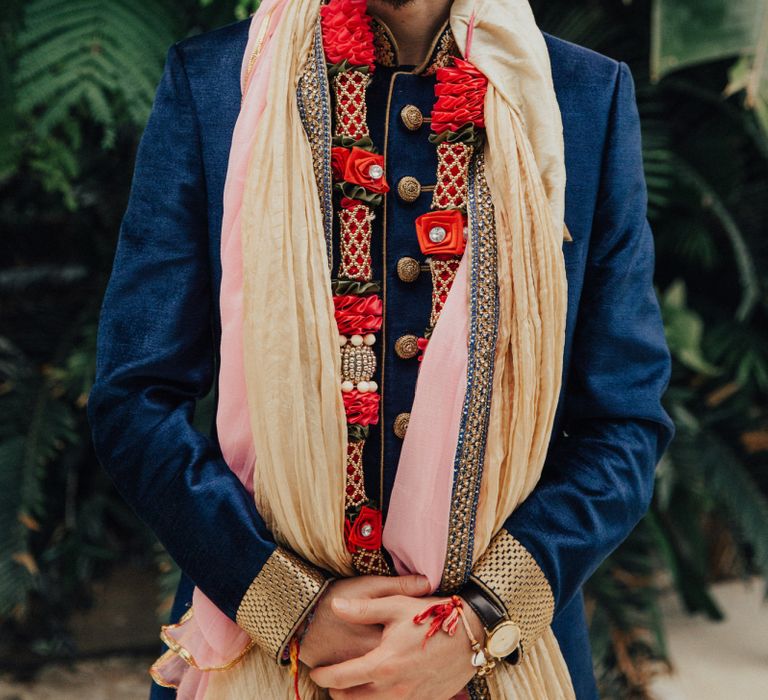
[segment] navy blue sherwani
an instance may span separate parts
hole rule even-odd
[[[240,103],[239,73],[249,27],[249,19],[172,45],[151,115],[138,152],[131,194],[102,311],[99,333],[97,378],[88,403],[97,454],[130,504],[154,531],[184,572],[172,618],[179,619],[196,584],[233,620],[247,590],[278,547],[248,494],[223,461],[213,426],[209,436],[191,426],[195,402],[216,387],[219,343],[220,234],[223,190],[231,138]],[[563,244],[568,283],[568,308],[563,385],[553,435],[541,483],[505,524],[506,531],[533,556],[554,594],[554,628],[580,700],[596,698],[581,588],[585,581],[644,515],[651,499],[655,466],[674,430],[659,402],[669,378],[670,362],[652,282],[655,252],[647,220],[639,122],[632,79],[627,66],[563,41],[546,36],[557,95],[564,123],[567,174],[566,223],[574,241]],[[418,367],[417,359],[398,357],[394,345],[401,336],[421,333],[430,315],[431,285],[428,273],[405,281],[397,270],[402,257],[421,258],[413,220],[429,210],[437,163],[427,124],[419,126],[413,114],[429,116],[434,100],[434,76],[427,66],[398,66],[395,46],[393,63],[378,66],[368,95],[371,136],[384,153],[388,181],[393,185],[373,233],[374,278],[385,280],[385,321],[378,379],[383,399],[378,429],[371,431],[364,464],[369,491],[380,498],[385,516],[402,442],[392,423],[411,408]],[[402,196],[395,185],[407,176],[425,188],[419,196]],[[174,692],[154,687],[155,698],[171,696]]]

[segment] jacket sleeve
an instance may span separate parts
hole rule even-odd
[[[196,400],[207,394],[214,380],[215,352],[212,319],[213,295],[208,247],[207,200],[198,121],[180,50],[176,44],[170,48],[149,120],[139,145],[129,201],[121,226],[114,264],[101,311],[97,345],[96,379],[87,404],[96,454],[126,500],[154,532],[185,573],[223,611],[280,661],[285,644],[328,581],[327,575],[276,544],[252,498],[224,461],[217,443],[196,430],[191,424]]]
[[[643,171],[639,117],[631,73],[625,64],[619,66],[607,132],[599,195],[585,271],[583,292],[576,323],[571,364],[564,393],[564,428],[552,439],[541,480],[530,496],[507,520],[473,570],[472,577],[521,628],[523,654],[547,628],[558,611],[564,608],[602,561],[627,537],[649,507],[653,490],[655,466],[672,437],[673,427],[660,402],[669,380],[670,360],[653,285],[654,255],[652,235],[646,219],[647,195]]]

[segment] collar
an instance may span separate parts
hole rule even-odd
[[[446,20],[436,33],[425,58],[421,63],[410,70],[411,73],[427,76],[434,75],[438,68],[448,65],[452,57],[460,55],[448,20]],[[391,31],[382,19],[372,16],[372,27],[374,35],[375,57],[376,63],[382,66],[390,68],[400,68],[399,51],[397,43]]]

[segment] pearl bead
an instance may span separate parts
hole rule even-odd
[[[368,174],[372,179],[377,180],[382,178],[384,174],[384,171],[381,165],[375,164],[369,168]]]
[[[353,346],[358,347],[362,345],[363,343],[363,337],[360,335],[355,334],[357,335],[352,335],[350,339],[350,342]]]
[[[377,391],[378,387],[377,383],[373,381],[368,381],[369,392],[373,393]]]
[[[436,243],[440,243],[447,237],[447,232],[445,228],[441,226],[435,226],[430,229],[429,234],[429,238],[431,242]]]
[[[346,336],[342,335],[339,335],[338,339],[338,343],[341,348],[347,344],[347,340]]]
[[[376,341],[376,337],[374,334],[370,333],[364,336],[363,340],[365,345],[370,346],[374,345]]]
[[[350,381],[344,381],[341,385],[341,390],[346,393],[351,392],[354,388],[354,384]]]
[[[368,393],[369,391],[369,383],[366,381],[360,381],[357,385],[357,390],[361,393]]]

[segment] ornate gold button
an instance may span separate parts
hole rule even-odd
[[[410,413],[405,412],[397,415],[394,421],[393,426],[393,432],[398,438],[403,439],[405,436],[408,426],[410,417]]]
[[[394,347],[396,354],[402,359],[413,359],[419,353],[418,344],[418,338],[414,335],[409,334],[401,337],[396,340]]]
[[[422,112],[415,105],[406,105],[401,111],[401,119],[406,128],[412,131],[416,131],[423,125],[424,119]]]
[[[400,280],[404,282],[413,282],[417,280],[421,271],[421,267],[418,261],[410,257],[402,257],[397,264],[397,273]]]
[[[398,193],[401,199],[407,202],[414,202],[421,195],[421,185],[417,179],[411,176],[406,176],[401,178],[397,186]]]

